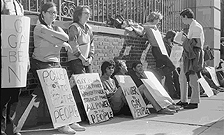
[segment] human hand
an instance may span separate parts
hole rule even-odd
[[[65,47],[65,50],[71,53],[73,53],[72,47],[67,43],[65,41],[62,46]]]
[[[91,57],[90,56],[87,60],[88,65],[91,65],[93,58]]]

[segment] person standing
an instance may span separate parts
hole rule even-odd
[[[12,124],[13,126],[13,130],[12,132],[16,135],[21,135],[20,133],[16,131],[16,126],[12,118],[16,116],[16,108],[18,104],[19,98],[19,96],[21,92],[21,88],[15,87],[13,88],[1,88],[1,127],[1,135],[6,135],[6,124]],[[22,16],[24,15],[24,11],[23,7],[19,1],[15,0],[1,0],[1,15],[15,15]],[[30,66],[29,59],[28,60],[28,67],[27,71],[29,71]],[[1,41],[1,45],[2,47],[2,43]],[[29,53],[28,51],[27,53]]]
[[[158,25],[160,21],[163,17],[159,12],[151,12],[147,17],[147,23],[144,24],[144,27],[145,33],[149,42],[152,47],[152,54],[156,61],[156,67],[160,72],[160,74],[165,76],[166,77],[165,82],[166,90],[172,98],[176,98],[177,97],[175,92],[175,88],[174,85],[170,85],[171,81],[170,76],[172,76],[172,73],[175,69],[175,67],[171,60],[169,59],[168,55],[164,54],[159,46],[159,41],[157,41],[155,34],[153,31],[157,31],[158,30],[157,25]]]
[[[38,81],[38,89],[37,89],[32,93],[38,96],[36,97],[39,98],[43,98],[45,99],[43,91],[40,85],[40,82],[38,77],[37,70],[41,69],[54,68],[61,68],[60,61],[60,51],[62,47],[66,47],[65,48],[68,52],[72,52],[72,50],[71,46],[67,43],[66,42],[69,38],[67,34],[64,32],[62,28],[57,26],[53,25],[53,23],[57,17],[57,9],[56,5],[52,2],[48,2],[43,5],[42,5],[39,17],[39,20],[40,24],[37,24],[35,28],[34,29],[34,51],[32,55],[31,62],[31,70],[34,76]],[[63,133],[70,134],[75,134],[77,130],[78,131],[84,131],[85,129],[75,122],[70,125],[63,126],[58,128],[58,131]]]
[[[91,67],[94,55],[94,54],[93,33],[91,27],[86,23],[89,21],[90,15],[90,7],[86,6],[81,5],[81,6],[76,7],[73,14],[73,23],[69,26],[68,31],[69,39],[69,43],[73,49],[73,53],[67,52],[68,58],[68,68],[71,72],[71,74],[69,74],[69,78],[71,78],[72,74],[92,73],[92,69]],[[79,110],[82,120],[87,120],[87,117],[85,111],[77,85],[76,85],[72,88],[73,90],[73,94]]]
[[[199,85],[197,81],[201,76],[201,72],[203,68],[204,60],[204,54],[203,50],[205,38],[203,28],[200,23],[197,22],[194,18],[194,14],[192,10],[188,8],[183,10],[180,14],[182,21],[184,24],[189,25],[189,30],[186,38],[183,43],[184,52],[183,53],[183,65],[181,70],[186,76],[187,81],[192,89],[192,90],[190,102],[189,105],[187,101],[188,94],[188,90],[187,88],[183,89],[181,89],[181,99],[177,104],[177,105],[181,105],[186,109],[193,109],[198,108],[198,105],[200,101],[200,90]],[[186,84],[182,84],[180,85],[184,85]]]

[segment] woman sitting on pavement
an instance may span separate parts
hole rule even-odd
[[[104,88],[107,94],[107,96],[111,105],[112,109],[113,110],[115,114],[119,112],[121,112],[120,111],[124,105],[127,105],[127,103],[122,91],[118,84],[117,83],[118,87],[116,85],[115,80],[111,78],[112,75],[114,71],[114,67],[118,67],[121,69],[118,71],[116,71],[117,73],[113,75],[125,75],[125,74],[127,71],[127,67],[125,63],[125,62],[120,61],[116,62],[118,64],[122,66],[115,66],[115,65],[113,61],[107,62],[109,61],[104,61],[101,67],[102,73],[101,80]],[[161,108],[155,101],[147,89],[141,89],[140,91],[141,95],[143,95],[145,96],[147,100],[151,102],[158,113],[163,114],[168,114],[173,115],[176,111],[180,110],[179,108],[175,106],[170,103],[169,108]],[[171,110],[172,109],[174,110]]]
[[[224,87],[224,64],[223,60],[221,60],[218,67],[216,69],[216,73],[218,81],[219,81],[220,87]]]
[[[177,106],[176,106],[174,101],[165,100],[159,101],[162,102],[167,102],[165,103],[170,104],[166,107],[162,108],[155,99],[150,92],[146,87],[141,80],[142,79],[147,79],[147,78],[144,73],[143,66],[142,68],[142,63],[139,61],[132,64],[132,68],[129,72],[129,74],[135,83],[139,90],[142,95],[146,95],[145,96],[155,109],[158,113],[167,114],[172,114],[177,111],[181,110],[181,108]]]

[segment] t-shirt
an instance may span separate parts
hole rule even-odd
[[[32,57],[35,59],[39,60],[43,62],[60,62],[60,51],[62,47],[57,45],[53,44],[45,39],[41,37],[36,33],[40,33],[41,29],[41,28],[45,27],[47,27],[42,24],[37,24],[35,28],[34,29],[34,51]],[[56,26],[54,26],[54,30],[58,31]]]
[[[110,78],[108,79],[110,80],[104,79],[106,78],[101,77],[101,81],[104,89],[108,98],[110,98],[108,95],[112,93],[114,93],[118,90],[117,89],[114,79]]]
[[[204,34],[203,27],[195,20],[193,20],[190,25],[189,27],[189,31],[187,36],[189,40],[190,39],[195,38],[200,38],[201,42],[201,44],[197,44],[198,46],[196,47],[199,47],[203,49],[205,39]]]

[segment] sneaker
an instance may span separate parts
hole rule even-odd
[[[177,112],[168,108],[163,108],[165,109],[161,109],[161,110],[157,112],[160,114],[175,115],[173,114]]]
[[[76,122],[70,125],[70,126],[73,130],[78,131],[85,131],[87,129],[85,127],[81,126],[77,123]]]
[[[198,108],[198,104],[196,103],[189,103],[188,105],[184,106],[184,109],[194,109]]]
[[[185,106],[189,104],[186,102],[185,102],[180,101],[175,104],[179,106]]]
[[[77,132],[71,128],[71,127],[67,125],[68,126],[63,126],[58,128],[58,131],[62,133],[69,134],[75,134]]]

